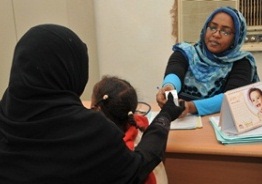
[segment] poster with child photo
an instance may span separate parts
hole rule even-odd
[[[221,114],[220,123],[222,130],[230,133],[237,134],[249,131],[258,127],[262,126],[262,82],[256,82],[258,83],[251,84],[243,87],[228,91],[225,94],[221,110]]]

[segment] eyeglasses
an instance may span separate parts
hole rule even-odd
[[[226,36],[230,36],[231,34],[235,34],[234,33],[228,30],[223,30],[225,29],[220,30],[216,28],[218,27],[212,26],[208,26],[207,29],[211,31],[212,34],[214,34],[218,31],[220,35]]]

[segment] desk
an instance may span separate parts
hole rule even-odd
[[[223,145],[217,142],[213,129],[209,122],[209,116],[202,117],[203,128],[194,130],[171,130],[169,134],[166,151],[165,165],[169,181],[170,184],[176,183],[177,184],[233,184],[257,184],[262,183],[262,143],[251,144],[231,145]]]
[[[217,142],[213,129],[209,122],[209,116],[202,117],[203,128],[194,130],[171,130],[168,138],[166,150],[165,162],[166,171],[168,176],[169,184],[258,184],[262,183],[262,143],[234,145],[223,145]],[[158,110],[158,107],[152,106],[152,110]],[[89,107],[87,102],[85,102],[85,106]]]

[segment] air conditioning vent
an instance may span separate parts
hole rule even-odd
[[[247,35],[244,47],[242,47],[246,50],[254,50],[254,51],[258,50],[262,50],[262,1],[260,0],[239,0],[239,9],[243,14],[246,19],[246,20],[248,27]]]
[[[262,1],[260,0],[239,0],[239,9],[243,14],[246,19],[247,25],[251,27],[256,26],[262,26]]]

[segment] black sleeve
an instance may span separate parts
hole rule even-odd
[[[228,76],[227,81],[225,85],[225,89],[224,92],[228,91],[229,90],[233,89],[250,84],[252,83],[251,78],[251,66],[250,62],[246,59],[245,58],[243,59],[238,61],[234,63],[231,71]]]
[[[135,148],[135,152],[140,153],[143,159],[140,161],[141,167],[139,173],[139,175],[137,179],[141,181],[142,180],[162,161],[165,153],[167,140],[168,136],[168,133],[170,129],[170,122],[171,122],[165,115],[159,114],[152,122],[145,132],[144,132],[141,140],[137,147]]]
[[[169,74],[174,74],[178,76],[181,81],[184,81],[184,78],[186,73],[188,69],[188,62],[187,60],[181,52],[176,51],[174,52],[173,52],[168,61],[167,68],[166,66],[165,76]]]
[[[100,171],[102,176],[101,180],[108,183],[120,184],[133,183],[138,184],[142,184],[148,175],[163,159],[166,147],[166,144],[170,127],[170,120],[165,113],[159,113],[155,119],[151,123],[143,134],[141,140],[133,152],[126,146],[124,141],[122,140],[123,134],[117,126],[111,122],[107,122],[101,118],[101,123],[103,120],[104,128],[100,134],[96,139],[92,139],[96,148],[100,148],[100,151],[94,152],[95,157],[89,162],[94,164],[93,159],[101,160],[94,162],[96,163],[103,163],[101,164],[96,164]]]

